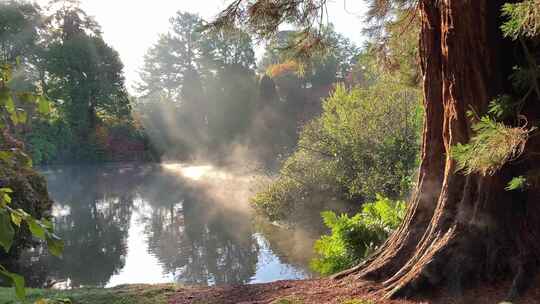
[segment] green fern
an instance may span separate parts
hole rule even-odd
[[[377,200],[371,203],[366,203],[363,205],[362,212],[351,217],[344,214],[339,216],[332,212],[328,211],[321,214],[325,225],[331,229],[330,235],[323,235],[315,244],[314,249],[318,256],[312,261],[311,265],[312,269],[324,275],[331,274],[350,267],[373,252],[386,239],[390,233],[398,227],[405,215],[406,209],[406,204],[402,201],[393,201],[387,198],[377,195]]]

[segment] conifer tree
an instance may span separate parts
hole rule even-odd
[[[424,83],[425,118],[421,159],[416,191],[410,201],[404,222],[377,252],[363,264],[340,274],[336,278],[352,275],[377,281],[377,292],[386,297],[409,295],[419,289],[447,287],[458,294],[475,283],[497,279],[514,281],[507,297],[514,298],[524,291],[527,281],[535,271],[540,253],[540,217],[538,171],[540,143],[535,129],[539,119],[540,97],[538,82],[540,3],[536,0],[515,1],[497,0],[418,0],[367,0],[370,6],[368,22],[371,33],[384,41],[384,26],[400,10],[421,21],[420,62]],[[296,44],[297,56],[307,56],[325,44],[318,34],[327,13],[325,0],[313,1],[252,1],[236,0],[213,22],[216,27],[244,26],[262,37],[270,37],[284,21],[304,29],[304,38]]]

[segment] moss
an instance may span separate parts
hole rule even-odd
[[[125,285],[107,289],[99,288],[85,288],[66,291],[38,289],[27,289],[27,298],[25,303],[32,303],[41,298],[45,298],[63,300],[69,300],[73,304],[164,304],[168,303],[169,298],[181,288],[175,285],[165,284],[167,285]],[[9,288],[0,288],[0,303],[4,304],[13,304],[18,303],[15,298],[13,290]]]

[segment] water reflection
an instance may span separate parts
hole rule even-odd
[[[140,188],[141,197],[152,206],[152,210],[143,221],[150,250],[158,259],[166,272],[172,273],[178,281],[190,284],[203,284],[244,283],[248,282],[255,272],[259,248],[254,238],[250,220],[245,215],[234,209],[229,209],[215,201],[207,193],[208,187],[201,188],[188,185],[179,186],[183,180],[179,177],[166,171],[158,176],[154,176]]]
[[[231,174],[217,171],[208,166],[190,167],[175,165],[162,166],[129,164],[109,166],[81,166],[44,168],[43,172],[48,179],[51,196],[55,200],[54,213],[57,232],[65,241],[66,245],[62,260],[52,257],[40,248],[24,253],[19,262],[19,270],[27,276],[31,286],[54,285],[57,281],[70,287],[87,286],[111,286],[127,283],[147,283],[178,282],[186,284],[231,284],[270,281],[280,279],[298,279],[306,276],[305,263],[297,261],[282,253],[274,253],[281,242],[273,240],[289,236],[276,234],[269,238],[265,235],[269,230],[259,229],[260,224],[254,225],[251,213],[246,202],[250,189],[246,186],[249,176]]]

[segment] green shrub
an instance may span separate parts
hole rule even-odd
[[[303,212],[304,207],[315,208],[315,203],[322,200],[328,202],[333,200],[356,203],[375,199],[377,193],[393,199],[400,199],[407,195],[412,185],[412,177],[417,167],[417,157],[419,149],[419,134],[421,119],[418,90],[381,77],[378,82],[367,87],[359,87],[349,90],[341,85],[337,86],[334,93],[324,102],[324,110],[321,116],[307,124],[302,131],[297,149],[283,164],[276,180],[251,199],[252,204],[265,215],[273,220],[284,220],[296,210]]]
[[[59,118],[45,119],[40,118],[32,121],[32,127],[25,137],[25,142],[32,158],[34,164],[48,164],[62,162],[72,162],[76,161],[89,162],[120,161],[132,161],[136,160],[151,161],[159,160],[159,154],[150,143],[147,135],[142,127],[136,125],[129,120],[111,119],[101,121],[95,130],[89,130],[87,136],[76,135],[74,129],[64,120]]]
[[[69,148],[76,146],[76,142],[75,137],[71,129],[64,121],[59,119],[49,120],[39,118],[32,122],[32,126],[31,131],[26,136],[25,142],[27,143],[30,154],[34,163],[39,164],[49,163],[66,156],[71,153]]]
[[[315,244],[314,249],[318,257],[313,260],[311,264],[312,269],[324,275],[335,273],[353,266],[375,250],[401,222],[405,214],[406,208],[404,201],[393,201],[378,195],[375,202],[363,204],[362,212],[352,217],[344,214],[339,216],[332,212],[323,212],[322,215],[325,225],[332,230],[329,235],[323,235]]]

